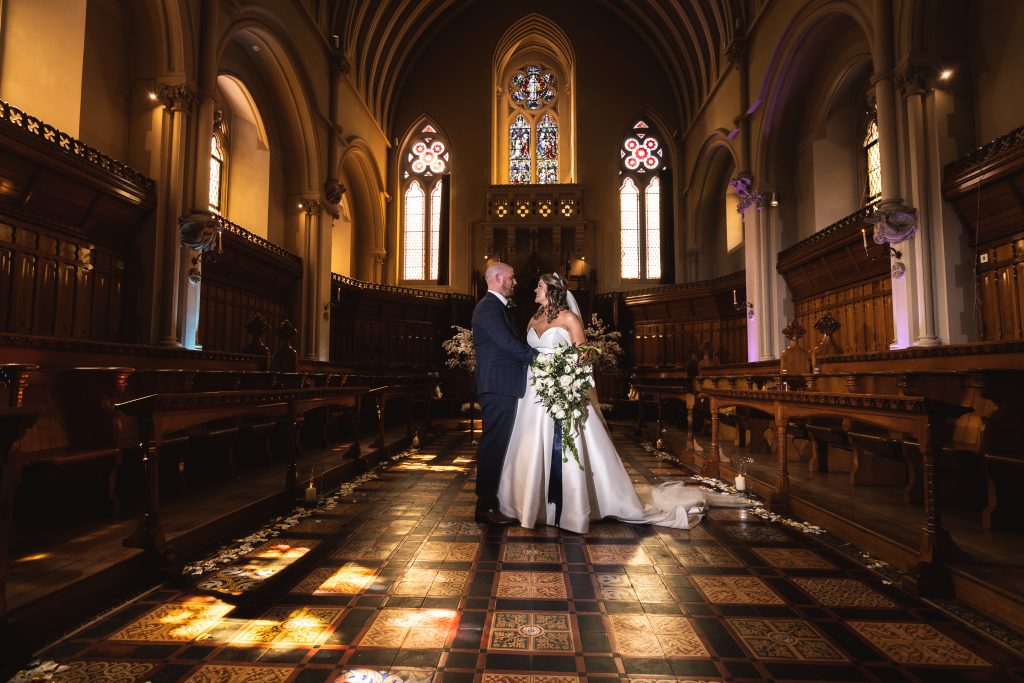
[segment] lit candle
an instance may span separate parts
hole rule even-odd
[[[868,248],[868,244],[866,234],[866,229],[862,227],[862,236],[864,248],[867,253]]]
[[[736,305],[737,303],[737,290],[733,288],[732,292],[733,300],[733,304]]]
[[[309,485],[306,489],[304,498],[305,502],[315,502],[317,498],[317,493],[314,485],[311,481]]]
[[[735,479],[735,487],[737,491],[746,491],[746,486],[745,477],[742,475],[737,475]]]
[[[217,249],[218,253],[222,253],[223,250],[222,245],[222,230],[217,230]]]

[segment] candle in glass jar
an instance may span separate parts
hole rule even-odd
[[[735,487],[737,491],[746,491],[746,486],[745,477],[742,475],[737,475],[735,479]]]
[[[305,490],[305,498],[304,498],[306,502],[315,502],[317,498],[317,494],[316,489],[312,481]]]

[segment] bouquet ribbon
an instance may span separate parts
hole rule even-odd
[[[560,420],[554,420],[554,434],[549,475],[547,502],[555,505],[555,527],[559,526],[563,502],[562,487],[562,424]]]

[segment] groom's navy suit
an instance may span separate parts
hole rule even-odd
[[[497,493],[504,459],[516,415],[517,402],[526,392],[527,367],[537,353],[524,342],[523,337],[507,308],[494,293],[489,292],[477,303],[472,320],[473,339],[476,359],[475,389],[481,409],[482,433],[477,452],[477,511],[498,510]]]

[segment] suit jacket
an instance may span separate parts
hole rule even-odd
[[[477,303],[472,320],[472,327],[476,361],[475,389],[477,394],[491,393],[522,398],[526,389],[526,368],[538,353],[526,344],[509,311],[494,294],[488,293]]]

